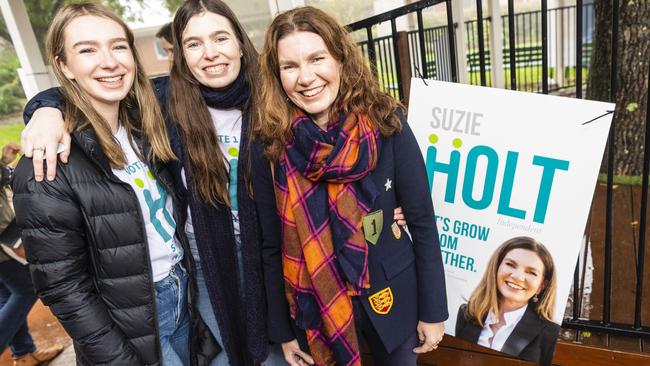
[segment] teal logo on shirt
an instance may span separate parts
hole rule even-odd
[[[228,155],[233,158],[229,160],[230,167],[229,176],[229,197],[231,202],[232,210],[234,211],[238,211],[237,186],[237,180],[238,158],[238,149],[232,146],[228,151]]]
[[[135,179],[135,184],[143,190],[143,195],[146,203],[149,209],[150,220],[155,229],[165,242],[169,242],[172,238],[172,234],[168,233],[157,216],[158,212],[162,211],[163,216],[168,225],[175,229],[175,222],[166,207],[167,198],[167,194],[163,187],[156,181],[151,171],[147,170],[147,177],[150,178],[153,183],[154,181],[158,192],[155,192],[158,197],[156,200],[154,193],[150,190],[145,188],[145,185],[142,179],[138,178]],[[175,251],[175,247],[171,249]]]

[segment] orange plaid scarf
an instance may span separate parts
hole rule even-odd
[[[275,179],[276,201],[282,224],[283,249],[282,253],[286,295],[290,305],[291,315],[298,327],[306,330],[311,353],[318,365],[361,365],[361,361],[351,299],[370,287],[368,269],[368,250],[362,227],[362,219],[370,210],[378,192],[371,180],[367,178],[376,165],[379,147],[378,134],[364,115],[341,114],[340,118],[330,124],[328,131],[323,131],[305,115],[296,116],[293,123],[294,140],[288,145],[280,161]]]

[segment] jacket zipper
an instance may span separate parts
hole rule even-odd
[[[157,351],[159,359],[158,365],[163,365],[163,359],[162,348],[159,341],[160,337],[159,323],[157,313],[157,308],[155,288],[155,284],[153,280],[153,272],[151,264],[148,239],[144,222],[144,216],[138,198],[130,185],[120,180],[110,172],[105,169],[94,156],[94,150],[91,149],[90,154],[86,154],[111,182],[121,185],[136,202],[137,209],[141,222],[142,233],[144,240],[149,280],[149,285],[151,286],[150,297],[152,306],[156,340]],[[141,149],[143,147],[139,146],[137,147]]]

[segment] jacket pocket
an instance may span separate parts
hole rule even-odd
[[[386,279],[390,281],[392,279],[398,275],[402,272],[407,268],[413,264],[414,260],[414,253],[412,247],[406,247],[406,249],[399,252],[393,255],[386,259],[382,262],[382,266]]]

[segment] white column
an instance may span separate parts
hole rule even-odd
[[[467,61],[466,57],[467,53],[467,33],[465,25],[465,20],[463,8],[463,1],[452,1],[452,8],[453,22],[457,24],[455,28],[456,56],[458,75],[458,82],[466,84],[468,83]]]
[[[0,10],[1,10],[19,60],[22,67],[17,70],[26,96],[30,98],[40,91],[55,85],[54,81],[43,61],[25,6],[21,0],[4,0],[0,2]]]
[[[553,12],[551,17],[549,17],[548,27],[549,31],[548,38],[548,43],[549,51],[548,53],[549,67],[555,67],[555,82],[558,87],[562,88],[565,82],[563,72],[565,65],[565,46],[576,43],[570,41],[575,39],[575,33],[571,31],[565,32],[565,26],[567,29],[570,22],[569,18],[562,13],[558,12]],[[564,7],[568,5],[566,0],[550,0],[548,6],[549,9]]]
[[[492,87],[504,88],[505,84],[505,77],[503,67],[503,26],[501,18],[501,14],[499,0],[488,0],[488,13],[492,20],[490,23],[490,37],[489,42],[490,46],[491,82]]]

